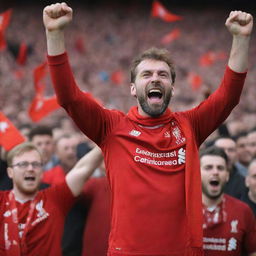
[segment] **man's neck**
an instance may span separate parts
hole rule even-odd
[[[35,198],[37,191],[35,193],[31,194],[25,194],[18,190],[14,188],[13,190],[15,198],[15,200],[21,203],[24,203],[30,200],[33,200]]]
[[[256,195],[255,194],[251,194],[253,193],[249,190],[248,195],[249,199],[254,203],[256,203]]]
[[[202,201],[204,205],[204,206],[209,207],[217,206],[223,199],[223,194],[219,197],[215,199],[210,198],[204,194],[202,194]]]

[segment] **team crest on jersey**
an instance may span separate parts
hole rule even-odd
[[[231,233],[238,233],[237,224],[238,226],[238,220],[234,220],[232,221],[231,222]]]
[[[185,139],[182,135],[181,131],[177,125],[176,127],[172,128],[172,133],[176,140],[176,144],[178,145],[184,143],[185,141]]]
[[[133,136],[138,137],[141,133],[141,132],[136,130],[132,130],[132,132],[131,130],[129,134]]]

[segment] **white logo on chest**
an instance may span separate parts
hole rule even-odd
[[[238,226],[238,220],[234,220],[232,221],[231,222],[231,233],[238,233],[237,224]]]
[[[129,134],[132,136],[138,137],[141,133],[141,132],[136,130],[132,130],[132,132],[131,130]]]

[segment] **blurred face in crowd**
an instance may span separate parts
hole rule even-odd
[[[12,161],[12,165],[8,169],[8,173],[9,177],[13,180],[13,184],[14,192],[16,196],[21,199],[26,199],[34,196],[38,189],[40,184],[42,173],[42,160],[40,154],[35,150],[25,152],[19,155],[15,156]]]
[[[229,178],[229,173],[227,169],[227,164],[224,158],[216,155],[205,155],[201,157],[200,161],[201,167],[202,187],[203,197],[207,198],[211,200],[218,200],[221,196],[223,192],[225,184],[226,184]]]
[[[161,61],[150,59],[144,59],[136,68],[136,75],[134,83],[131,83],[131,95],[136,97],[138,103],[139,113],[144,116],[150,116],[155,117],[159,116],[164,113],[168,106],[173,93],[173,86],[172,82],[170,69],[167,63]]]
[[[249,164],[252,158],[251,152],[249,151],[248,146],[248,140],[247,136],[242,136],[237,139],[237,157],[239,162],[246,166]]]
[[[232,166],[237,160],[237,154],[236,145],[235,141],[229,138],[220,138],[216,140],[214,145],[218,147],[223,149],[227,155],[230,163]]]
[[[256,156],[256,131],[252,131],[254,132],[250,132],[247,137],[248,141],[248,149],[253,157],[254,159]]]
[[[57,142],[56,147],[56,154],[62,166],[65,170],[65,171],[69,171],[73,168],[77,161],[77,146],[79,142],[78,141],[77,137],[73,136],[68,138],[64,137],[60,138]]]
[[[55,147],[54,146],[54,142],[52,136],[48,135],[35,135],[32,139],[32,143],[39,149],[42,155],[43,159],[43,163],[47,163],[51,158],[53,156]]]
[[[253,160],[249,166],[248,171],[246,178],[246,185],[249,189],[249,196],[252,201],[256,203],[256,160]]]

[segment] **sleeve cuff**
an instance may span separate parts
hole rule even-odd
[[[68,61],[68,56],[66,52],[63,52],[65,53],[59,55],[53,56],[47,55],[48,63],[50,66],[59,65],[63,64]]]

